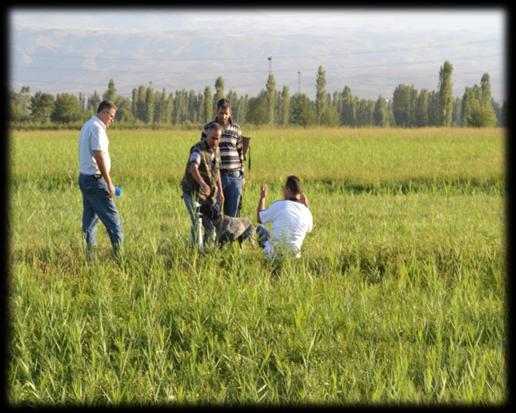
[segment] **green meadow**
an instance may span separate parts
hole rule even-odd
[[[78,184],[78,131],[11,131],[9,139],[9,254],[7,399],[11,405],[149,405],[222,404],[457,405],[498,405],[508,401],[505,199],[505,129],[324,129],[243,129],[251,138],[251,169],[247,166],[242,215],[255,221],[260,185],[269,183],[269,203],[281,197],[281,187],[287,175],[299,175],[310,202],[315,226],[304,242],[301,260],[287,261],[278,269],[263,261],[261,249],[248,242],[199,255],[189,243],[189,219],[178,189],[190,148],[200,136],[196,130],[109,130],[112,180],[124,190],[116,200],[125,233],[123,263],[111,259],[111,247],[104,226],[98,226],[98,252],[93,262],[87,263],[81,236],[82,199]]]

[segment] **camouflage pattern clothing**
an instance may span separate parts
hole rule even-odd
[[[181,182],[181,187],[183,191],[196,197],[200,203],[211,203],[213,206],[216,202],[217,188],[216,184],[220,174],[220,166],[221,162],[220,157],[220,153],[218,149],[210,150],[205,139],[192,146],[190,150],[190,155],[185,168],[185,172]],[[199,185],[194,179],[190,171],[190,158],[193,152],[197,152],[200,156],[199,173],[203,179],[210,188],[211,192],[210,196],[207,196],[199,192]]]

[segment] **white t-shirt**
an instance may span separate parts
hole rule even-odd
[[[294,252],[296,256],[300,256],[300,250],[305,237],[307,233],[312,231],[313,225],[313,219],[310,210],[303,204],[299,202],[288,200],[281,200],[273,203],[266,209],[259,212],[260,219],[263,224],[270,222],[272,223],[272,231],[271,236],[272,246],[278,245],[282,245],[288,250]]]
[[[105,154],[107,172],[109,173],[111,165],[111,162],[108,151],[109,142],[107,137],[105,124],[94,114],[91,119],[84,124],[80,132],[79,143],[79,151],[80,173],[90,175],[99,174],[100,172],[96,161],[93,155],[93,150],[102,150]]]

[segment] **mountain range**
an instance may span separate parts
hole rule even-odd
[[[274,77],[278,91],[287,85],[292,95],[299,90],[312,98],[315,94],[316,74],[320,64],[326,71],[327,89],[330,93],[341,90],[348,84],[353,94],[363,98],[375,99],[380,95],[390,98],[398,83],[412,84],[418,89],[436,90],[438,86],[440,67],[446,59],[454,65],[453,92],[455,96],[462,96],[465,87],[479,82],[484,71],[490,74],[493,97],[498,100],[503,99],[504,58],[499,40],[481,38],[474,32],[460,31],[450,40],[450,32],[422,32],[417,38],[407,33],[402,37],[399,30],[386,31],[374,27],[361,30],[353,27],[335,33],[312,26],[303,31],[288,29],[267,33],[266,28],[243,30],[241,22],[238,30],[231,31],[231,22],[210,28],[190,23],[190,28],[161,27],[147,30],[132,30],[128,27],[109,29],[90,29],[86,27],[51,28],[23,25],[10,32],[10,87],[16,91],[26,84],[34,91],[40,90],[52,93],[103,93],[110,79],[114,79],[118,94],[129,97],[133,88],[143,85],[172,92],[178,89],[192,89],[201,93],[207,85],[213,89],[216,78],[222,76],[225,83],[225,91],[234,90],[240,95],[256,96],[264,87],[270,70]]]

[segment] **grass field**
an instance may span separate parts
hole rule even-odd
[[[261,129],[244,131],[252,137],[251,169],[247,174],[243,213],[254,221],[261,183],[269,183],[271,201],[280,197],[281,185],[289,174],[300,175],[311,204],[315,227],[305,240],[302,258],[296,262],[287,261],[277,274],[263,261],[261,251],[248,244],[200,256],[188,245],[189,220],[178,189],[189,149],[199,136],[197,131],[109,131],[113,181],[124,188],[122,197],[116,199],[124,227],[126,260],[121,266],[111,259],[109,240],[103,226],[99,226],[97,258],[90,265],[85,262],[81,234],[81,195],[77,185],[78,166],[77,151],[78,131],[11,132],[10,141],[10,253],[8,401],[13,405],[234,404],[246,403],[299,404],[499,404],[507,401],[506,330],[505,138],[503,129]]]

